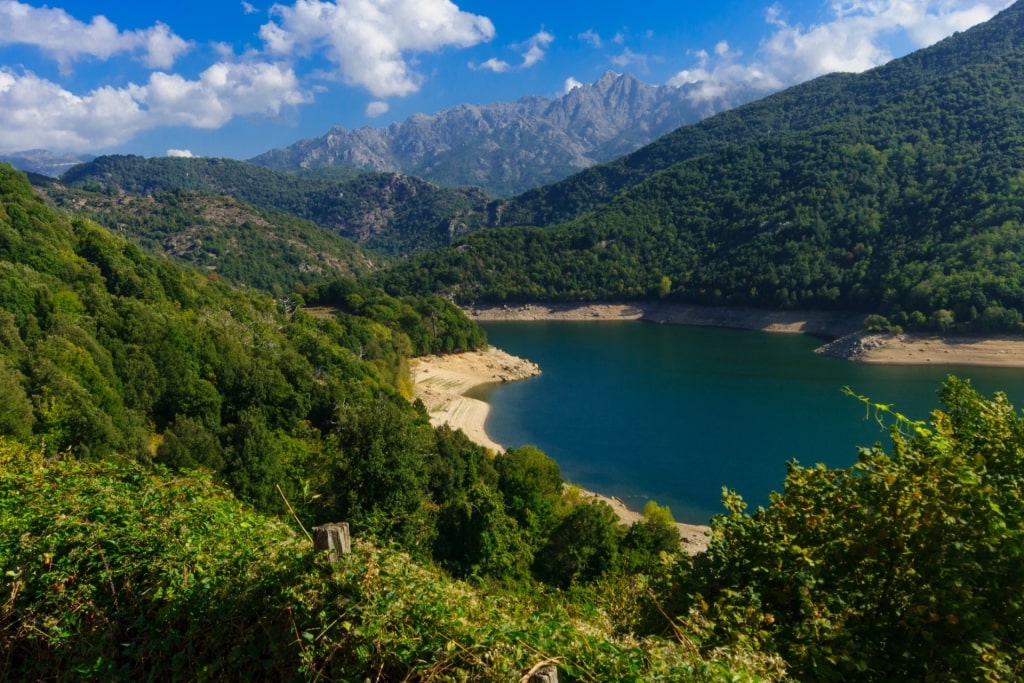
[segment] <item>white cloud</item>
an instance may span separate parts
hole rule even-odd
[[[373,118],[384,114],[389,111],[389,106],[387,102],[381,101],[373,101],[368,104],[365,111],[366,116]]]
[[[563,94],[566,94],[577,88],[582,87],[583,83],[573,77],[570,77],[565,80]]]
[[[547,47],[555,41],[555,36],[549,33],[542,29],[525,41],[511,45],[512,49],[520,53],[522,60],[518,67],[513,67],[509,62],[496,58],[491,58],[480,64],[470,62],[469,67],[474,70],[488,70],[498,73],[504,73],[510,71],[514,68],[523,69],[531,68],[544,59]]]
[[[168,149],[166,152],[166,156],[170,157],[183,158],[194,158],[195,156],[191,150],[183,149]]]
[[[535,65],[544,58],[546,48],[556,39],[553,35],[542,29],[524,43],[513,46],[516,49],[522,50],[523,61],[520,68],[529,68]]]
[[[508,62],[495,58],[491,58],[482,63],[478,64],[471,62],[469,63],[469,67],[474,70],[489,70],[498,73],[503,73],[509,71],[512,67]]]
[[[448,47],[467,47],[491,40],[496,32],[489,18],[461,11],[450,0],[371,0],[345,1],[297,0],[293,6],[275,4],[270,12],[277,19],[261,26],[260,35],[270,53],[295,57],[307,57],[320,52],[337,67],[338,74],[346,84],[363,87],[377,97],[410,95],[420,89],[424,77],[415,71],[410,61],[412,53],[436,51]]]
[[[716,47],[714,60],[704,50],[693,54],[698,58],[694,67],[680,71],[668,81],[669,85],[690,85],[691,99],[698,103],[712,104],[717,108],[735,105],[737,96],[747,100],[833,71],[860,72],[887,62],[894,57],[890,48],[897,39],[909,44],[915,49],[929,45],[946,36],[987,20],[1011,4],[1013,0],[833,0],[829,6],[832,14],[828,21],[808,26],[787,23],[782,8],[777,4],[766,10],[765,21],[775,29],[761,44],[749,60],[741,61],[742,53],[730,51],[729,44],[722,40]]]
[[[596,48],[601,48],[603,43],[599,34],[590,29],[582,33],[578,34],[578,38]]]
[[[253,14],[258,12],[258,10],[255,6],[248,2],[242,0],[241,4],[243,9],[243,12],[247,15]]]
[[[622,53],[610,59],[617,67],[626,68],[632,66],[637,66],[642,67],[646,66],[648,56],[640,54],[634,52],[628,48],[624,48]]]
[[[190,44],[161,23],[144,30],[122,32],[104,16],[94,16],[88,24],[71,16],[61,9],[39,8],[12,0],[0,0],[0,45],[20,44],[33,45],[58,63],[63,71],[67,71],[75,60],[90,57],[105,60],[119,53],[141,53],[142,62],[149,68],[169,68],[179,56],[189,49]]]
[[[218,63],[205,70],[196,81],[178,75],[154,72],[145,85],[131,84],[122,88],[102,87],[84,95],[75,94],[52,82],[30,73],[18,74],[8,68],[0,67],[0,149],[13,150],[37,147],[65,151],[93,151],[125,143],[140,131],[168,126],[186,126],[198,128],[218,128],[237,116],[261,115],[273,117],[310,99],[300,88],[294,72],[281,64],[255,63]]]

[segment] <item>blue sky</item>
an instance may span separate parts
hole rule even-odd
[[[384,126],[419,112],[429,114],[462,103],[484,104],[532,95],[555,97],[577,84],[594,82],[604,71],[629,72],[652,84],[700,83],[692,96],[712,110],[731,105],[738,91],[768,93],[831,71],[863,71],[991,18],[1012,0],[719,0],[711,3],[686,0],[516,0],[512,3],[477,0],[189,0],[162,3],[121,0],[58,0],[48,3],[0,0],[0,154],[36,148],[86,153],[176,154],[244,158],[326,132],[331,127]]]

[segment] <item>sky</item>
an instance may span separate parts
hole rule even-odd
[[[179,0],[164,3],[129,0],[55,0],[51,3],[0,0],[0,154],[35,149],[88,154],[130,153],[148,156],[210,156],[243,159],[326,132],[332,127],[386,126],[418,113],[428,115],[459,104],[488,104],[533,95],[556,98],[574,86],[595,81],[606,71],[627,72],[654,85],[698,84],[691,93],[695,105],[718,109],[732,105],[739,92],[769,93],[833,71],[861,72],[991,18],[1013,0],[586,0],[282,0]]]

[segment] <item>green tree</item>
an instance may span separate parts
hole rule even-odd
[[[560,512],[563,481],[557,463],[534,446],[524,446],[517,449],[511,449],[496,458],[495,463],[498,474],[498,489],[502,494],[507,510],[534,543],[538,543]]]
[[[607,503],[600,501],[595,503],[584,503],[573,508],[552,530],[547,542],[537,553],[534,563],[534,573],[541,580],[565,589],[575,584],[591,582],[615,566],[623,531],[616,513]]]

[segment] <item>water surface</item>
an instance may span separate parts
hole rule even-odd
[[[781,489],[787,460],[847,467],[856,460],[857,446],[880,442],[889,447],[888,433],[865,414],[864,405],[842,394],[844,385],[879,402],[889,403],[912,419],[926,419],[938,405],[937,390],[949,373],[967,378],[986,395],[1004,389],[1016,406],[1024,405],[1024,371],[976,367],[864,365],[813,354],[821,341],[807,336],[629,322],[489,322],[484,324],[491,344],[540,364],[543,374],[530,380],[481,388],[474,395],[493,405],[485,430],[496,441],[508,447],[535,444],[558,462],[566,480],[622,499],[639,510],[649,498],[670,506],[678,521],[702,523],[721,511],[721,487],[736,489],[752,505],[765,504],[770,491]]]

